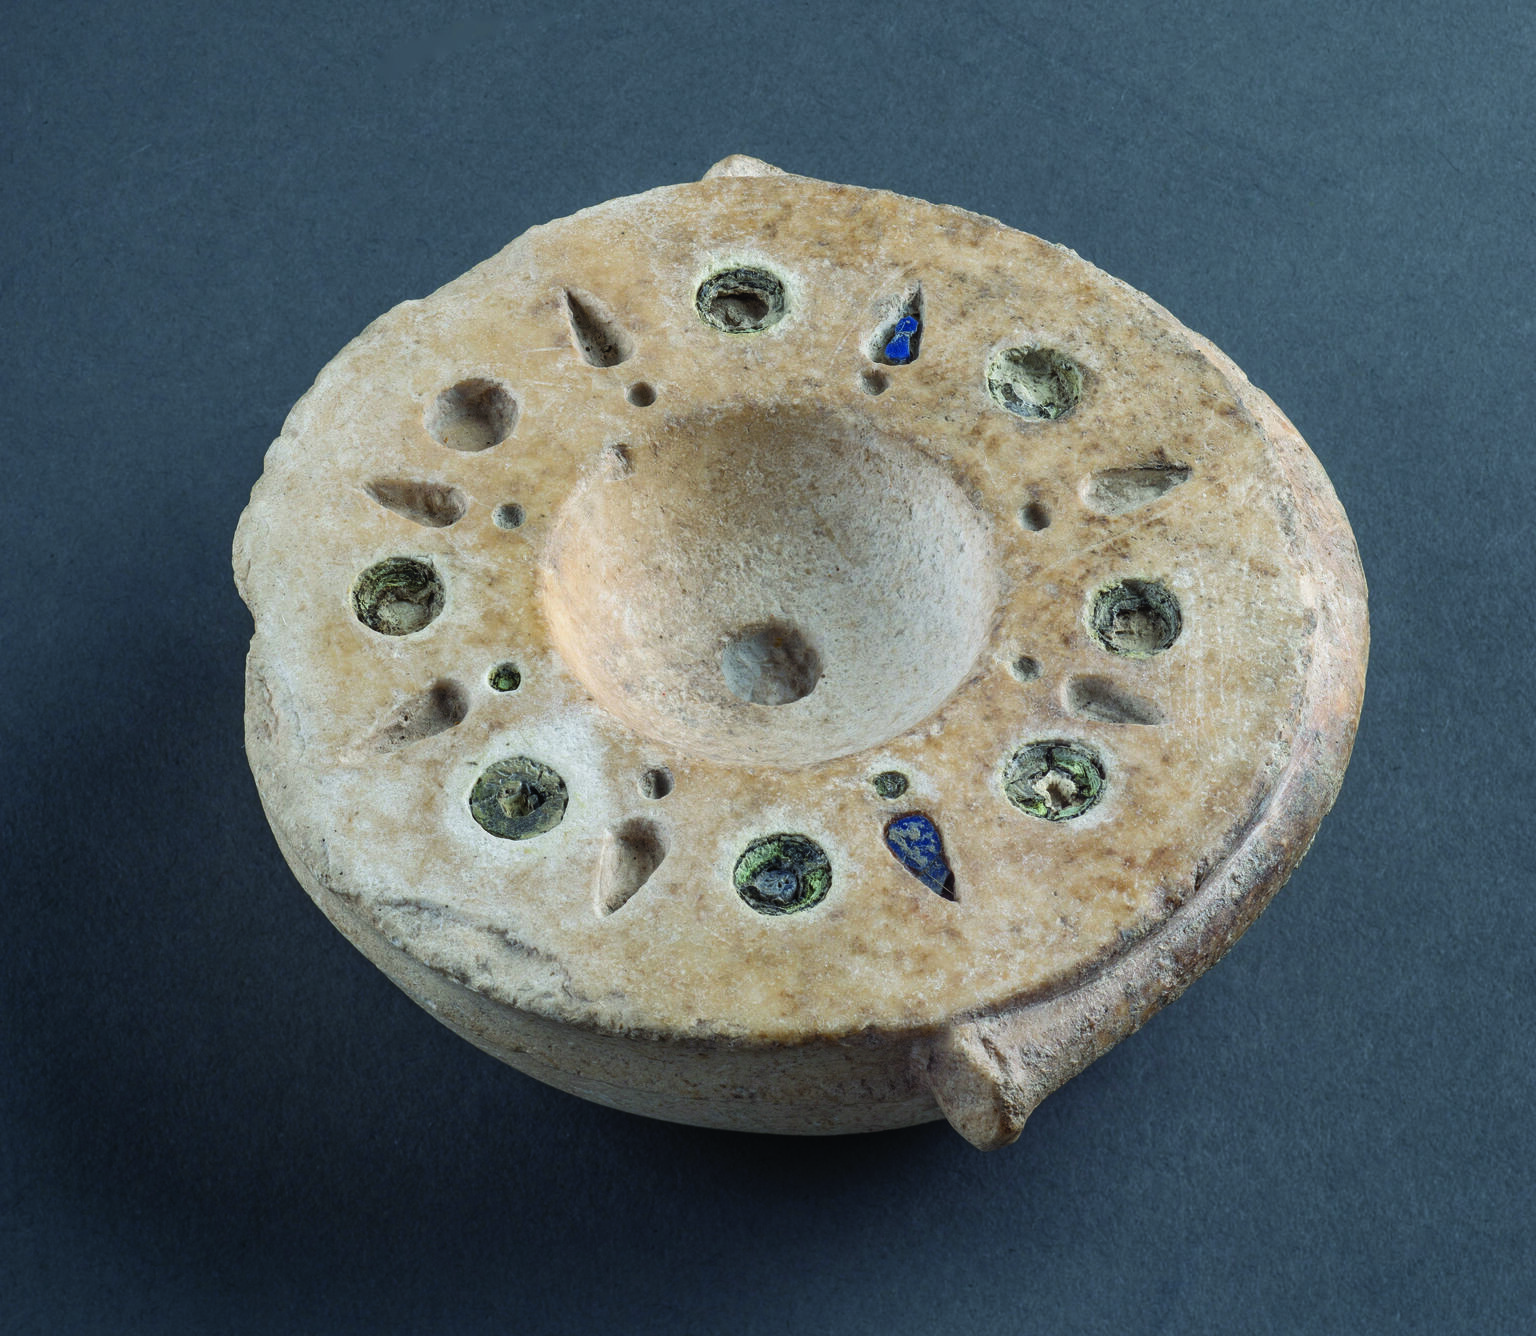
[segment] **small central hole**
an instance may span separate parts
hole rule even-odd
[[[721,655],[721,667],[727,686],[738,698],[753,704],[772,706],[789,704],[806,696],[814,689],[821,677],[821,667],[818,654],[795,627],[771,623],[746,628],[736,634],[726,645]]]

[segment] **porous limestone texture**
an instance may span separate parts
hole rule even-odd
[[[612,201],[530,231],[452,284],[380,317],[326,367],[271,449],[234,543],[237,584],[256,621],[247,674],[246,746],[270,822],[295,874],[329,918],[410,996],[488,1053],[560,1088],[628,1110],[703,1125],[801,1134],[880,1129],[944,1116],[979,1147],[1012,1141],[1039,1100],[1140,1024],[1229,948],[1295,866],[1341,784],[1362,697],[1367,641],[1365,586],[1348,523],[1320,466],[1286,418],[1224,356],[1150,300],[1064,249],[965,211],[792,175],[738,156],[696,182]]]

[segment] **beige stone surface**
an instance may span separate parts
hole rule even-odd
[[[1346,521],[1321,468],[1286,419],[1227,359],[1150,300],[1061,248],[964,211],[794,176],[736,156],[699,181],[613,201],[531,231],[461,278],[378,319],[327,366],[275,441],[235,540],[236,579],[256,621],[248,668],[247,750],[275,834],[300,881],[334,922],[408,993],[479,1046],[542,1080],[619,1107],[698,1124],[794,1132],[872,1130],[945,1115],[979,1146],[1011,1141],[1039,1100],[1182,989],[1232,943],[1290,872],[1339,788],[1361,702],[1367,642],[1364,583]],[[819,845],[831,876],[822,899],[797,913],[759,913],[736,889],[738,861],[753,840],[790,833]],[[1073,744],[1098,757],[1103,789],[1081,816],[1047,821],[1009,800],[1010,757],[1038,742]],[[564,783],[564,814],[529,839],[500,838],[483,827],[485,773],[517,757]],[[953,895],[934,891],[886,846],[887,823],[916,812],[941,833]],[[918,357],[903,366],[874,361],[901,313],[920,313]],[[1012,790],[1039,805],[1071,803],[1075,781],[1059,768]],[[715,327],[699,311],[714,279],[718,320],[765,323],[757,333]],[[777,279],[781,296],[717,280],[745,269]],[[1033,419],[1009,409],[1034,392],[1067,411]],[[893,770],[908,780],[899,798],[881,797],[872,779]],[[1113,627],[1101,591],[1131,590]],[[516,690],[492,686],[501,664],[516,665]]]

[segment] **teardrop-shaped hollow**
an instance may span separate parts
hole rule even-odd
[[[599,916],[605,917],[619,910],[649,879],[665,858],[667,850],[665,836],[657,823],[641,818],[634,818],[624,822],[605,833],[600,854],[595,892],[595,904]]]
[[[595,298],[567,289],[564,295],[574,345],[590,365],[597,367],[612,367],[626,361],[633,353],[633,342],[619,324],[610,317]]]
[[[371,734],[365,750],[379,752],[393,752],[457,726],[467,716],[470,698],[462,686],[451,680],[441,679],[432,683],[427,690],[411,698],[396,708]]]
[[[1063,690],[1063,703],[1069,712],[1079,717],[1106,723],[1152,726],[1164,723],[1164,714],[1157,704],[1102,676],[1077,676],[1068,679]]]
[[[365,485],[366,492],[381,506],[424,527],[441,528],[450,526],[462,519],[467,510],[468,502],[464,493],[452,485],[408,479],[377,479]]]
[[[1081,493],[1083,501],[1090,509],[1107,516],[1119,515],[1149,504],[1188,480],[1191,470],[1187,465],[1157,463],[1128,468],[1105,470],[1092,475],[1082,484]]]

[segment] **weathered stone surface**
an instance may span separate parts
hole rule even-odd
[[[411,996],[484,1049],[547,1082],[623,1108],[699,1124],[806,1133],[895,1127],[944,1114],[978,1146],[1011,1141],[1038,1101],[1176,994],[1227,949],[1291,871],[1339,788],[1362,696],[1367,638],[1364,584],[1348,525],[1320,467],[1287,420],[1222,355],[1152,302],[1063,249],[960,210],[795,176],[736,156],[698,182],[614,201],[531,231],[460,279],[377,320],[324,370],[273,446],[234,543],[237,582],[257,622],[248,665],[247,749],[283,853],[324,912]]]

